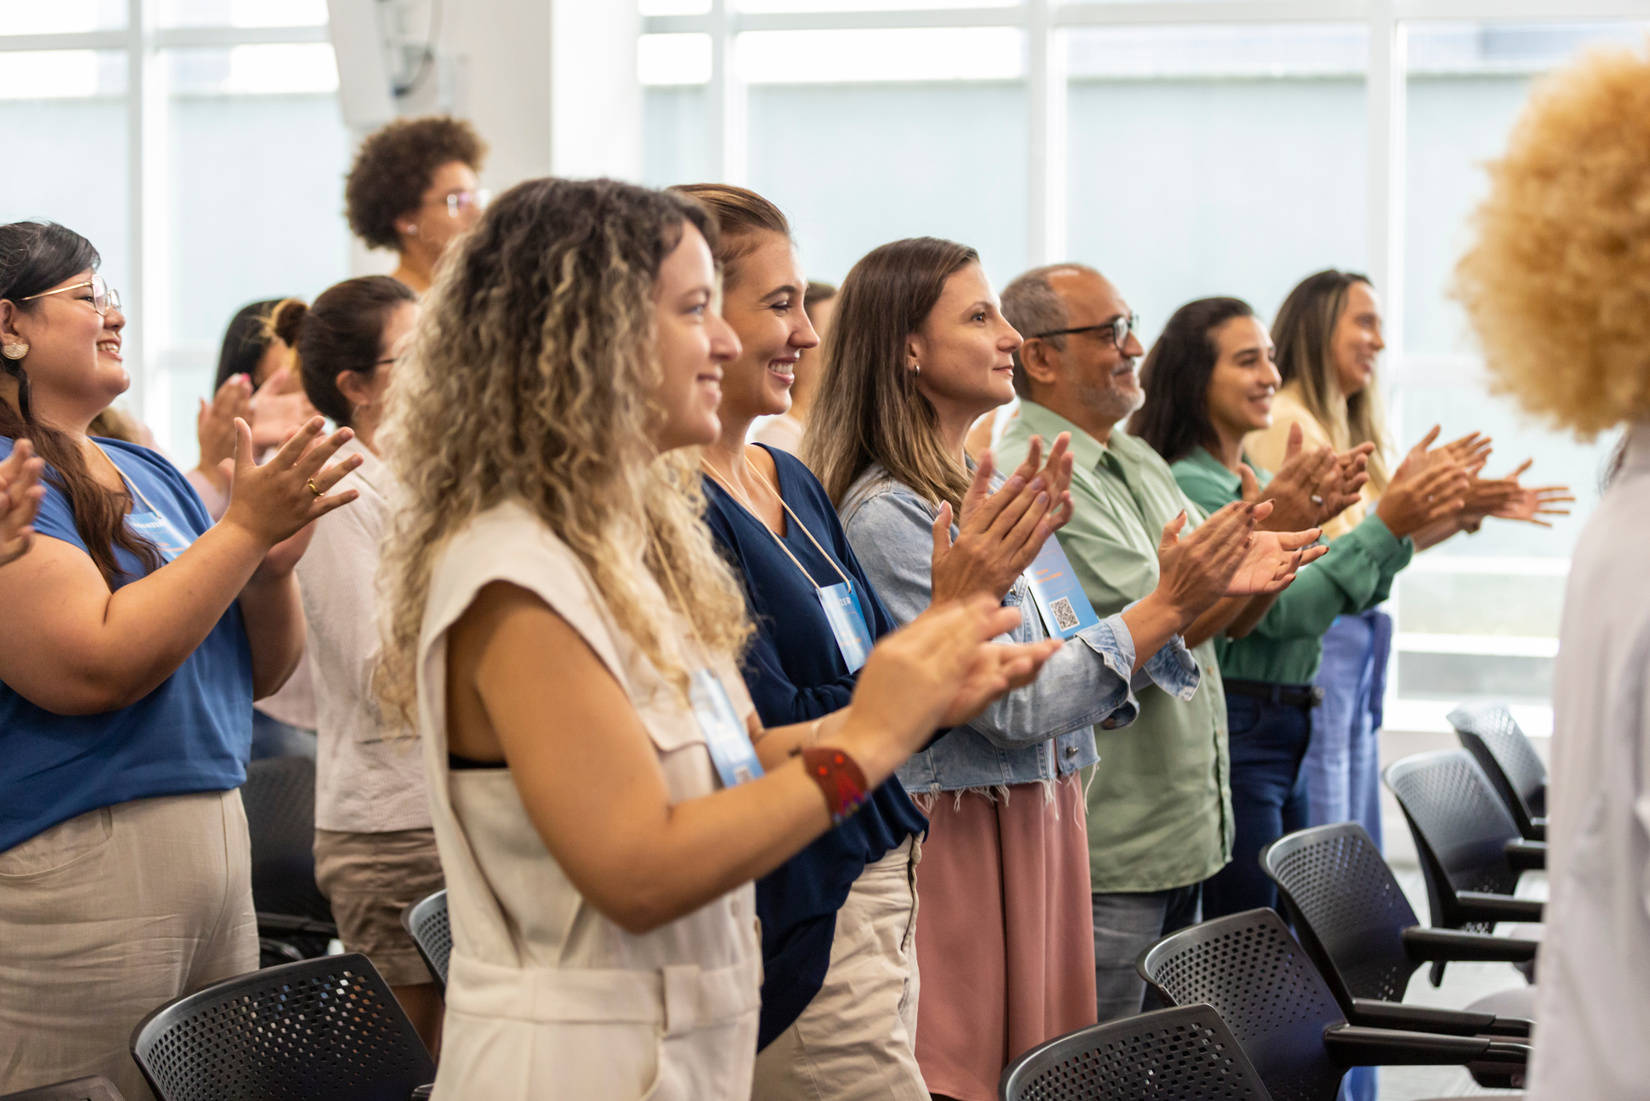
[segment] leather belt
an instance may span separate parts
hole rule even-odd
[[[1234,679],[1224,679],[1223,684],[1225,692],[1229,694],[1258,699],[1283,706],[1309,710],[1322,703],[1324,696],[1323,690],[1315,685],[1293,685]]]

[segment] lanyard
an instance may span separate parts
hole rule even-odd
[[[757,516],[748,498],[741,494],[706,461],[701,460],[701,464],[707,473],[732,496],[763,528],[816,589],[822,588],[807,569],[790,550],[782,538]],[[804,534],[820,554],[831,566],[845,584],[852,588],[853,584],[832,555],[827,552],[789,506],[776,486],[770,486],[765,478],[746,456],[744,460],[751,472],[767,488],[773,493],[790,519]]]

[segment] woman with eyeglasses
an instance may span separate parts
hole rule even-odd
[[[123,319],[116,296],[95,272],[100,258],[90,242],[60,225],[28,222],[0,226],[0,457],[26,436],[43,461],[45,488],[28,553],[0,570],[0,598],[12,642],[0,647],[0,970],[0,1091],[9,1092],[84,1075],[104,1074],[130,1099],[151,1096],[126,1049],[131,1030],[153,1008],[206,984],[256,968],[258,958],[246,820],[239,796],[251,734],[251,703],[284,683],[300,654],[304,626],[293,568],[307,545],[307,524],[355,498],[331,489],[360,459],[327,464],[351,434],[345,429],[324,440],[318,416],[262,466],[252,465],[249,429],[241,421],[228,511],[215,526],[183,476],[163,457],[141,446],[90,437],[87,426],[130,384],[120,353]]]
[[[450,242],[477,222],[489,196],[477,180],[488,148],[468,122],[447,115],[395,120],[367,137],[362,143],[346,180],[346,212],[351,229],[368,247],[395,250],[400,260],[392,275],[421,295],[430,289],[436,266]]]
[[[403,283],[385,275],[349,279],[326,290],[309,307],[289,307],[296,365],[311,403],[337,425],[354,431],[337,453],[361,463],[338,486],[360,493],[355,505],[317,520],[311,544],[297,568],[307,628],[306,654],[313,677],[317,734],[315,821],[316,881],[330,901],[344,948],[369,956],[432,1051],[438,1048],[442,1004],[430,974],[399,919],[403,908],[443,886],[420,758],[408,743],[411,731],[378,708],[371,685],[380,647],[374,580],[396,480],[380,458],[379,428],[396,360],[410,342],[420,313],[415,294]]]

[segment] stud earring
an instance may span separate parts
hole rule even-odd
[[[0,350],[0,354],[11,360],[20,360],[24,358],[30,349],[30,345],[26,343],[6,343]]]

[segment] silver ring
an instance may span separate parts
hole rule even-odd
[[[1324,503],[1324,498],[1318,495],[1312,495],[1309,499],[1313,506],[1322,507]]]

